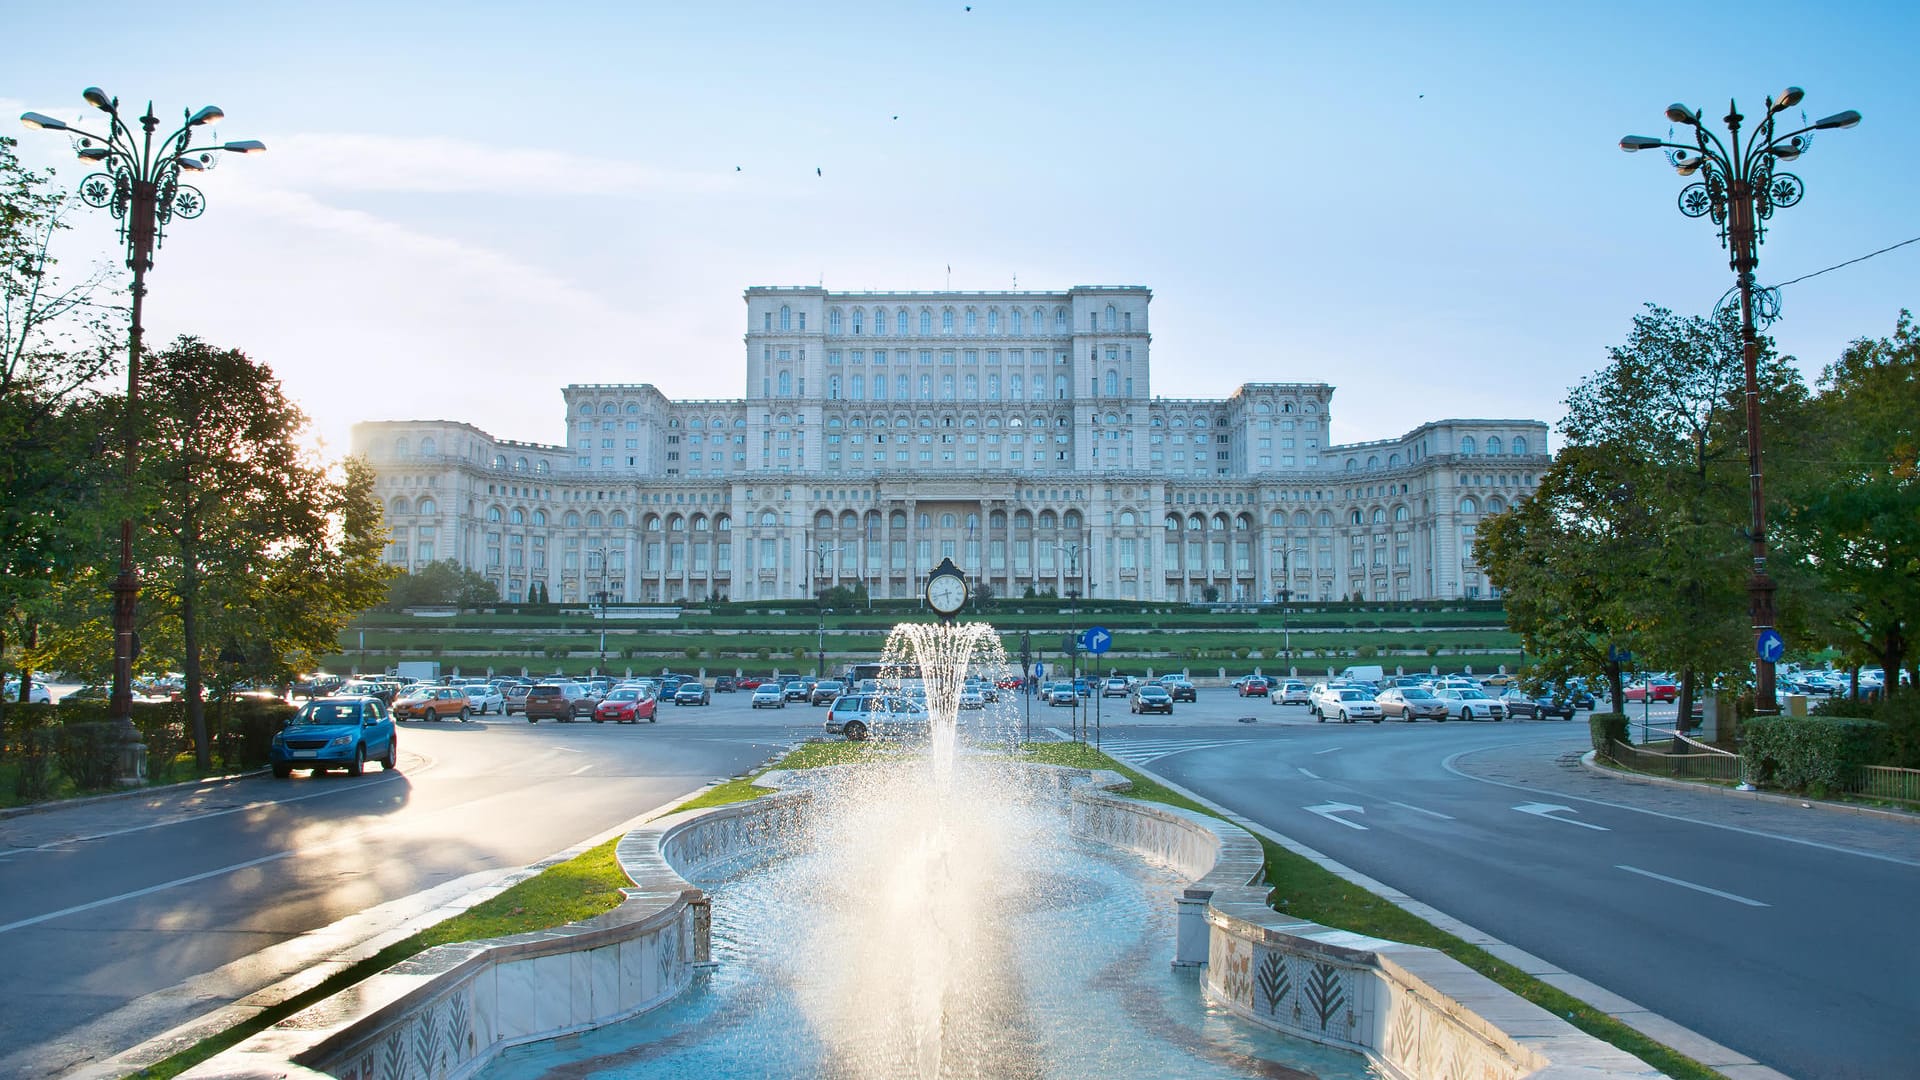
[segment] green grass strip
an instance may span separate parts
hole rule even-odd
[[[1263,837],[1258,837],[1265,853],[1270,906],[1290,916],[1370,936],[1436,949],[1529,1001],[1568,1021],[1575,1027],[1638,1058],[1677,1080],[1718,1080],[1722,1074],[1674,1050],[1560,990],[1539,981],[1483,949],[1441,929]],[[1113,770],[1133,781],[1131,796],[1217,817],[1221,815],[1082,743],[1028,743],[1033,760],[1048,764]]]

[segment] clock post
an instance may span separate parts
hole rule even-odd
[[[965,575],[949,558],[943,558],[940,564],[930,572],[925,585],[924,596],[929,607],[939,616],[944,624],[951,625],[956,614],[965,607],[970,592]]]

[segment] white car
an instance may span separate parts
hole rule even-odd
[[[765,682],[756,687],[753,692],[750,703],[752,709],[769,708],[784,708],[786,703],[781,684],[774,682]]]
[[[505,715],[505,699],[500,686],[484,682],[473,682],[462,685],[474,714],[485,716],[489,711]]]
[[[1369,720],[1375,723],[1381,723],[1384,713],[1379,703],[1364,690],[1353,687],[1340,687],[1327,689],[1317,697],[1311,707],[1320,721],[1324,722],[1330,716],[1343,723],[1350,723],[1356,720]]]
[[[1311,691],[1306,683],[1296,680],[1284,680],[1277,685],[1268,693],[1269,703],[1277,705],[1311,705]]]
[[[1477,689],[1442,688],[1436,690],[1433,695],[1448,707],[1448,715],[1444,718],[1438,718],[1442,723],[1446,719],[1474,720],[1478,719],[1505,720],[1506,711],[1500,702]]]
[[[45,684],[38,682],[29,683],[28,696],[30,703],[51,703],[50,691]],[[8,703],[19,702],[20,686],[18,677],[6,681],[4,688],[4,698]]]
[[[985,708],[986,701],[984,696],[980,690],[971,687],[962,689],[958,697],[957,705],[958,709],[966,709],[977,710]]]

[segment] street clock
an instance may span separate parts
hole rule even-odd
[[[963,572],[948,558],[932,571],[927,580],[924,595],[929,607],[942,617],[949,620],[965,606],[970,592]]]

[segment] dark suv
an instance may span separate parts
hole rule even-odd
[[[722,693],[730,693],[738,691],[734,676],[722,675],[716,677],[712,688],[713,692]]]
[[[538,683],[528,690],[522,708],[529,723],[536,723],[543,718],[568,722],[590,714],[594,707],[594,701],[583,687],[573,682]]]
[[[845,689],[843,684],[837,680],[820,680],[813,685],[809,695],[809,701],[812,706],[830,705]]]

